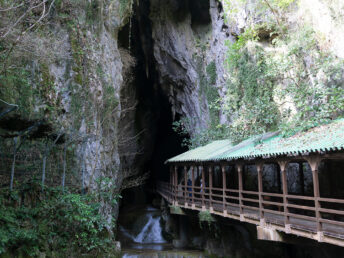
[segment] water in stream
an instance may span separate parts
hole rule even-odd
[[[143,207],[139,209],[134,209],[131,211],[126,211],[123,219],[122,217],[119,229],[120,230],[119,239],[122,244],[122,257],[135,258],[158,257],[176,258],[183,257],[205,257],[202,252],[194,250],[183,250],[175,249],[172,244],[165,240],[163,236],[161,224],[161,215],[160,210],[147,206],[149,207]]]

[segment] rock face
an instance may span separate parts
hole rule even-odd
[[[193,59],[195,39],[194,33],[191,26],[191,16],[187,1],[179,1],[175,0],[162,2],[153,0],[151,3],[152,31],[152,37],[154,41],[154,55],[159,73],[159,82],[165,93],[169,96],[169,100],[172,105],[173,111],[187,117],[194,117],[195,129],[204,127],[206,120],[201,118],[207,117],[206,108],[206,103],[198,101],[200,97],[199,90],[199,80],[196,69],[196,65]]]
[[[123,84],[123,63],[118,46],[118,31],[126,22],[129,15],[130,1],[124,8],[119,1],[107,1],[98,1],[97,10],[92,10],[99,13],[89,25],[82,18],[87,15],[87,11],[75,6],[75,11],[79,16],[71,30],[67,30],[65,35],[67,39],[66,55],[71,55],[66,60],[49,66],[49,73],[53,76],[55,85],[61,93],[66,112],[64,116],[58,118],[66,131],[75,131],[82,139],[77,145],[75,154],[79,161],[77,167],[81,169],[83,187],[91,190],[96,188],[96,180],[103,177],[112,178],[111,183],[120,186],[123,178],[118,172],[120,168],[120,159],[118,150],[120,131],[118,126],[121,113],[121,98],[119,93]],[[104,203],[103,208],[110,222],[115,211],[111,205]],[[76,98],[80,98],[78,109],[73,111],[72,103]],[[82,113],[76,125],[76,112]]]
[[[109,0],[75,1],[61,0],[50,14],[47,25],[42,25],[39,30],[27,33],[23,42],[18,43],[11,56],[13,65],[19,62],[26,75],[25,81],[33,91],[25,94],[23,85],[17,87],[1,82],[0,99],[20,105],[19,111],[25,108],[25,112],[8,115],[0,124],[7,137],[12,137],[19,127],[9,126],[11,122],[31,125],[44,119],[45,127],[38,127],[35,140],[41,143],[47,137],[53,140],[59,135],[64,135],[57,144],[67,143],[69,160],[67,166],[69,171],[74,171],[74,179],[67,178],[68,183],[92,190],[97,189],[97,181],[102,178],[111,178],[109,185],[117,192],[136,183],[135,179],[143,173],[154,152],[154,142],[159,146],[167,143],[159,143],[159,118],[166,116],[165,110],[172,114],[171,120],[181,120],[189,135],[194,136],[215,121],[220,124],[229,123],[231,118],[211,108],[211,103],[227,94],[226,80],[233,75],[226,73],[225,61],[227,50],[226,41],[232,42],[249,26],[266,21],[274,15],[268,9],[263,15],[255,13],[256,7],[251,0],[248,5],[238,5],[238,12],[233,12],[230,20],[225,23],[227,1],[209,0]],[[297,17],[303,16],[311,21],[326,37],[329,44],[339,56],[343,56],[342,40],[343,27],[336,24],[332,17],[340,18],[343,5],[337,0],[324,8],[322,1],[316,0],[316,8],[312,8],[314,0],[302,0],[300,7],[288,21],[291,25]],[[117,212],[117,207],[104,203],[104,213],[108,214],[109,222]],[[315,18],[320,15],[325,16],[330,26],[326,27]],[[50,161],[56,164],[60,157],[56,154]],[[165,126],[171,127],[172,121],[168,121]],[[53,166],[57,173],[59,168]]]
[[[45,127],[38,127],[34,142],[39,145],[47,139],[50,145],[58,137],[57,144],[53,146],[54,152],[48,159],[52,164],[49,171],[48,178],[53,175],[60,177],[59,162],[63,147],[67,147],[67,167],[66,184],[92,191],[96,189],[100,179],[109,178],[109,185],[119,192],[124,188],[135,184],[135,178],[143,173],[144,166],[151,158],[158,135],[158,117],[167,116],[160,110],[162,99],[166,99],[166,108],[170,110],[173,119],[185,118],[190,121],[185,125],[188,133],[192,135],[207,127],[210,120],[208,101],[206,94],[208,87],[216,87],[216,82],[224,83],[222,63],[226,33],[219,4],[216,0],[188,1],[176,0],[162,1],[152,0],[132,1],[106,0],[83,3],[62,0],[55,6],[48,19],[39,30],[26,33],[25,42],[33,42],[28,46],[20,42],[11,57],[13,63],[18,62],[31,74],[26,79],[33,94],[20,96],[21,86],[12,94],[9,88],[1,91],[1,98],[10,103],[18,104],[18,95],[22,103],[34,103],[25,112],[11,113],[1,123],[2,132],[11,138],[20,129],[8,127],[9,120],[16,124],[31,125],[38,121],[43,121],[48,130],[41,132]],[[117,207],[104,203],[104,213],[108,215],[109,222],[117,212]],[[210,84],[206,75],[206,67],[212,63],[214,81]],[[44,149],[39,149],[35,158],[38,163]],[[34,56],[25,54],[28,47]]]
[[[67,167],[66,184],[92,191],[97,187],[96,181],[100,178],[111,178],[111,183],[119,192],[123,176],[119,173],[120,167],[119,142],[127,139],[118,139],[123,135],[119,126],[122,110],[122,100],[120,94],[121,89],[124,85],[123,80],[123,70],[128,69],[133,65],[133,61],[124,60],[118,48],[118,32],[129,20],[131,9],[131,1],[116,1],[106,0],[87,3],[64,1],[59,1],[51,12],[49,18],[39,30],[27,33],[24,39],[28,42],[44,42],[44,46],[37,44],[26,46],[24,41],[19,43],[10,56],[14,63],[17,59],[24,69],[31,72],[26,80],[32,93],[20,96],[24,89],[17,87],[19,98],[16,94],[15,88],[11,94],[3,88],[1,92],[1,98],[9,102],[18,103],[18,97],[22,103],[33,103],[32,106],[20,106],[18,110],[28,109],[18,115],[13,112],[5,117],[17,124],[21,123],[31,125],[36,120],[44,121],[44,125],[50,128],[48,132],[40,133],[42,129],[38,127],[34,142],[44,141],[44,138],[56,138],[56,135],[62,135],[58,144],[64,143],[68,149],[67,156],[69,160]],[[116,209],[109,204],[104,203],[103,208],[110,222]],[[51,157],[50,173],[61,175],[55,165],[60,162],[56,157]],[[22,50],[26,47],[30,47],[31,52],[38,56],[29,56]],[[14,129],[6,127],[6,121],[1,126],[7,130],[5,134],[10,135]],[[72,169],[77,176],[72,181]],[[47,88],[46,93],[42,90]]]
[[[153,0],[150,3],[150,16],[152,24],[152,37],[154,41],[154,56],[156,63],[156,68],[159,73],[159,83],[164,92],[169,98],[173,112],[191,120],[187,129],[191,135],[207,127],[210,120],[209,114],[208,101],[205,91],[207,87],[216,87],[218,84],[218,90],[221,91],[221,87],[224,83],[223,72],[223,65],[225,48],[224,44],[226,39],[229,35],[226,30],[221,11],[220,3],[214,0],[188,1],[169,0],[164,2]],[[217,83],[202,85],[202,80],[206,73],[206,68],[212,61],[215,67],[215,78]]]

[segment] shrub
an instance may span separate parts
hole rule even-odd
[[[215,223],[215,220],[209,211],[200,211],[198,215],[199,220],[200,224],[201,228],[202,227],[202,223],[207,223],[210,228],[210,226],[214,221]]]
[[[19,190],[9,193],[3,189],[0,194],[0,255],[7,252],[14,253],[19,252],[27,256],[36,256],[41,252],[59,251],[64,252],[68,252],[87,253],[91,251],[107,251],[110,247],[112,238],[108,233],[107,229],[114,227],[114,222],[108,223],[103,215],[99,212],[101,203],[94,194],[88,194],[82,195],[78,193],[64,192],[57,188],[47,188],[43,194],[41,191],[40,183],[31,182],[21,186]]]

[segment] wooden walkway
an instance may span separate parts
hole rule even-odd
[[[165,182],[158,182],[157,192],[172,205],[187,209],[197,210],[202,211],[207,210],[211,213],[221,216],[254,224],[261,227],[271,230],[275,230],[328,243],[344,247],[344,200],[305,196],[293,195],[287,195],[271,193],[246,191],[242,190],[215,188],[190,186],[180,185],[176,186]],[[322,203],[321,207],[332,207],[330,208],[319,208],[315,207],[317,202]],[[321,218],[317,218],[316,211],[321,212]],[[317,230],[319,226],[321,222],[321,232]]]

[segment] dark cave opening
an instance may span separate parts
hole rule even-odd
[[[131,27],[129,22],[119,33],[119,47],[128,50],[132,56],[136,58],[136,64],[133,72],[134,76],[132,83],[128,85],[134,93],[137,104],[133,118],[136,132],[144,132],[142,136],[138,139],[138,143],[142,148],[142,153],[135,159],[135,164],[139,164],[140,174],[150,171],[150,175],[145,184],[138,187],[126,189],[122,193],[122,197],[121,206],[127,206],[145,204],[151,203],[156,196],[153,190],[155,186],[156,181],[160,180],[169,181],[169,172],[168,167],[164,164],[167,159],[186,151],[188,148],[181,146],[185,136],[179,134],[173,130],[173,125],[174,119],[172,109],[169,98],[161,88],[159,84],[159,76],[155,67],[153,51],[153,42],[151,30],[151,22],[149,16],[149,0],[143,0],[142,3],[134,8],[135,12],[131,19]],[[179,114],[175,114],[175,119],[178,120]],[[129,42],[129,31],[131,35]]]
[[[189,1],[189,8],[191,15],[191,21],[193,25],[207,25],[211,23],[211,19],[209,11],[210,7],[210,3],[209,0],[199,0],[197,1]]]

